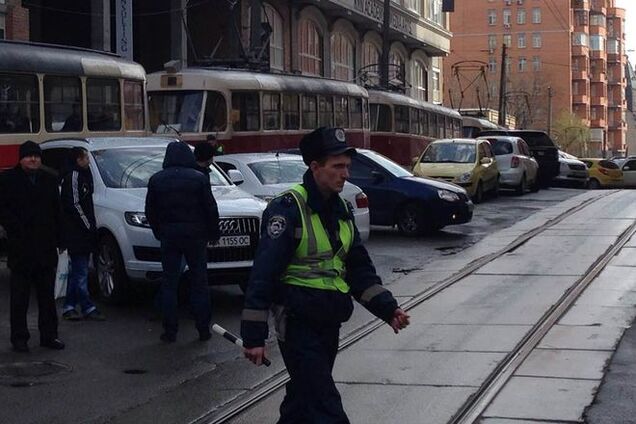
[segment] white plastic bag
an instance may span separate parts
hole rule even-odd
[[[68,277],[69,271],[69,259],[68,252],[69,251],[65,250],[58,255],[58,261],[56,274],[55,287],[55,299],[61,298],[66,296],[67,284]]]

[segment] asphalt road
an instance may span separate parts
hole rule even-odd
[[[224,402],[283,367],[274,344],[270,339],[272,368],[252,368],[233,346],[218,337],[205,344],[197,341],[197,334],[186,307],[182,307],[182,317],[178,343],[166,346],[157,341],[161,330],[160,323],[153,320],[152,299],[146,298],[125,306],[99,305],[108,317],[107,322],[60,322],[60,336],[67,344],[66,351],[52,352],[37,347],[37,316],[33,298],[29,321],[32,332],[32,352],[26,356],[10,352],[8,316],[8,285],[6,268],[0,262],[0,315],[4,317],[0,322],[0,394],[6,407],[0,408],[0,423],[135,422],[183,422],[194,419],[209,410],[212,405]],[[579,190],[554,188],[519,197],[506,194],[476,206],[474,221],[460,226],[448,227],[434,235],[420,238],[404,238],[394,229],[374,228],[367,246],[379,273],[390,288],[414,271],[425,270],[435,273],[435,269],[427,269],[427,264],[441,257],[452,255],[461,256],[463,251],[485,237],[505,228],[547,207],[581,193]],[[242,297],[237,287],[213,288],[214,320],[229,329],[238,331]],[[373,318],[358,307],[352,320],[342,331],[347,332]]]

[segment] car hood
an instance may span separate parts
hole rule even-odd
[[[459,186],[452,183],[447,182],[430,178],[422,177],[412,176],[410,177],[402,177],[402,179],[408,181],[412,181],[419,184],[423,184],[440,190],[446,190],[458,193],[466,194],[466,190]]]
[[[471,172],[475,167],[474,163],[465,164],[463,163],[421,163],[417,165],[417,170],[421,175],[436,177],[453,177],[458,176],[464,173]]]
[[[300,183],[281,183],[277,184],[272,184],[262,185],[258,187],[258,192],[252,193],[256,195],[275,196],[289,189],[293,186]],[[355,205],[355,199],[356,195],[362,191],[359,187],[349,182],[346,182],[342,191],[341,196],[350,202]]]
[[[256,215],[260,217],[265,208],[267,203],[245,192],[234,186],[223,186],[221,187],[213,187],[212,190],[221,216],[242,215]],[[146,188],[138,188],[134,189],[108,189],[107,198],[108,202],[100,202],[103,206],[112,205],[116,205],[117,209],[124,211],[130,211],[139,212],[145,209]]]
[[[559,161],[560,163],[569,164],[584,165],[585,167],[585,164],[581,161],[574,159],[565,158],[559,157]]]

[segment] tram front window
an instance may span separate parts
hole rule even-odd
[[[151,130],[156,133],[164,134],[188,132],[197,132],[198,130],[203,108],[203,91],[178,91],[170,92],[163,91],[149,93],[149,106]]]

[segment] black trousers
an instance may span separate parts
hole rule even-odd
[[[280,350],[291,379],[286,386],[286,395],[280,407],[280,418],[277,424],[346,424],[350,423],[343,408],[340,395],[331,376],[338,348],[339,333],[340,325],[327,326],[321,325],[311,325],[303,321],[289,317],[286,324],[285,342],[279,341]]]
[[[11,333],[11,342],[28,341],[30,337],[27,324],[27,315],[30,297],[31,287],[35,287],[38,304],[38,326],[41,342],[49,341],[58,337],[57,327],[58,323],[54,293],[55,276],[56,272],[55,267],[41,267],[36,265],[28,271],[19,271],[11,270],[10,283],[10,311]]]
[[[190,302],[195,318],[197,330],[201,333],[208,333],[211,320],[211,304],[207,278],[207,263],[206,242],[202,240],[161,240],[161,248],[163,275],[161,290],[161,301],[164,329],[167,334],[175,336],[178,330],[178,290],[179,282],[183,269],[183,261],[184,257],[189,268],[190,284]]]

